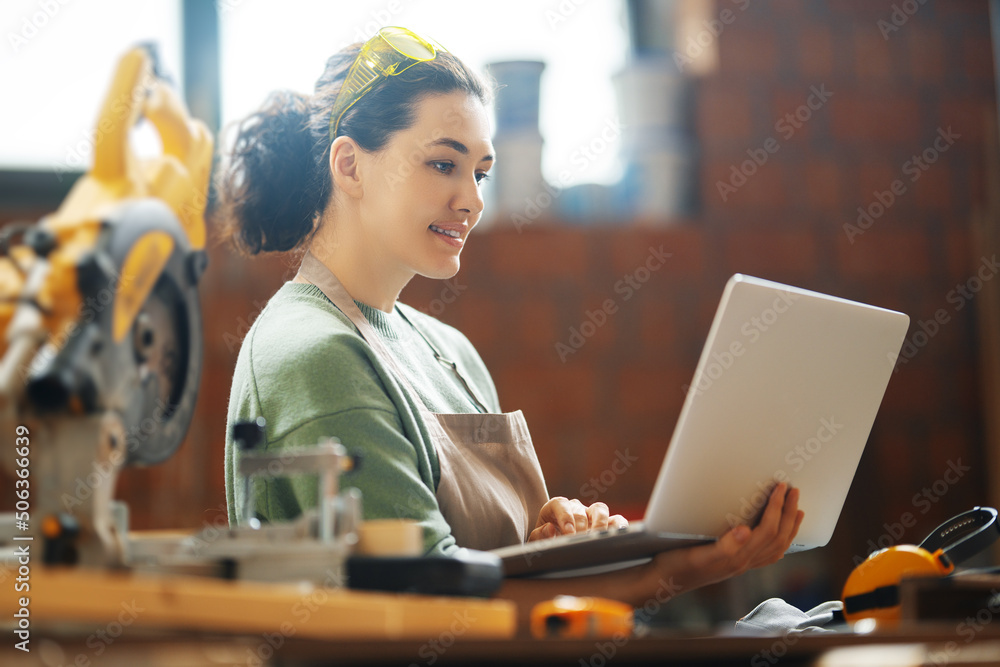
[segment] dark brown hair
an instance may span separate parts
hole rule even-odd
[[[272,92],[260,109],[238,123],[234,143],[218,178],[218,199],[211,216],[222,237],[249,254],[293,249],[311,236],[321,213],[327,208],[332,188],[329,166],[331,109],[342,84],[362,45],[354,44],[330,57],[312,96],[289,91]],[[436,59],[411,66],[402,73],[380,81],[342,116],[337,134],[351,136],[367,153],[382,150],[394,133],[409,128],[415,120],[415,107],[424,96],[462,91],[474,96],[487,105],[493,93],[484,80],[450,53],[439,51]]]

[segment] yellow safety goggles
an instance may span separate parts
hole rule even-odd
[[[332,141],[337,135],[340,120],[349,108],[370,91],[380,79],[399,74],[415,64],[432,60],[436,57],[437,51],[444,51],[443,47],[420,37],[408,29],[400,27],[384,27],[363,45],[355,61],[352,65],[333,105],[330,120],[330,137]]]

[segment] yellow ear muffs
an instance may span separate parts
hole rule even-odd
[[[844,617],[850,623],[866,617],[895,624],[900,616],[899,583],[904,578],[939,577],[951,574],[957,564],[988,547],[1000,536],[998,532],[997,511],[992,508],[977,507],[947,521],[932,532],[919,546],[901,545],[875,552],[855,568],[847,580],[843,589]]]
[[[899,545],[873,553],[853,571],[846,581],[843,592],[844,616],[847,621],[851,622],[865,618],[872,618],[883,621],[897,621],[900,613],[899,596],[899,582],[904,578],[945,576],[954,570],[954,565],[940,549],[933,553],[915,545]]]

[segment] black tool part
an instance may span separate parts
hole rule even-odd
[[[75,398],[80,409],[87,413],[94,413],[100,408],[99,389],[95,379],[98,375],[97,355],[91,352],[102,347],[104,338],[98,326],[92,323],[78,328],[76,335],[67,339],[64,349],[58,355],[42,358],[36,357],[32,374],[26,386],[26,394],[30,402],[40,414],[59,412],[69,409],[70,399]],[[63,358],[73,358],[77,362],[72,364],[61,363]]]
[[[57,246],[57,240],[55,234],[49,230],[38,226],[34,226],[24,231],[24,243],[32,248],[39,257],[47,257]]]
[[[503,570],[500,558],[490,553],[462,548],[455,556],[390,557],[350,556],[346,562],[348,588],[433,595],[472,597],[488,597],[497,591],[503,582]]]
[[[244,421],[234,424],[232,428],[232,438],[241,451],[250,451],[256,449],[264,440],[266,421],[263,417],[258,417],[251,421]]]
[[[80,532],[80,524],[71,513],[63,512],[47,518],[54,522],[55,530],[50,534],[44,534],[43,561],[46,565],[75,565],[78,560],[78,553],[76,547],[76,540]]]

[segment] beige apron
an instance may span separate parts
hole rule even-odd
[[[438,360],[452,368],[482,413],[443,414],[430,412],[393,357],[336,276],[311,253],[306,252],[298,275],[317,286],[353,323],[378,357],[392,372],[404,391],[410,393],[422,416],[437,454],[441,477],[436,492],[438,504],[459,546],[483,550],[525,542],[532,529],[541,507],[548,499],[546,487],[522,412],[491,414],[453,361],[446,359],[424,334],[398,310],[400,314],[428,344]]]

